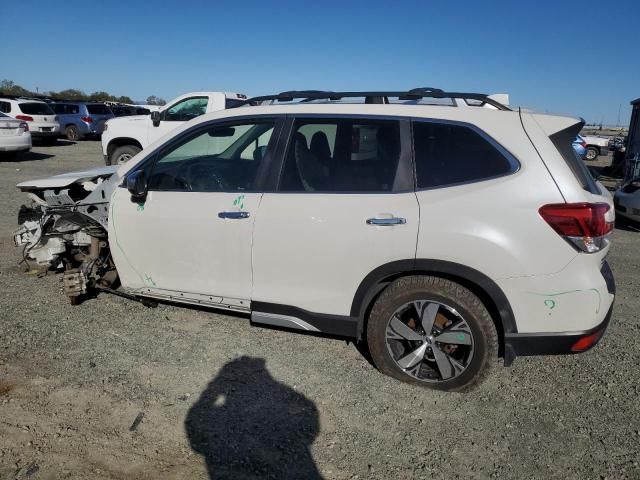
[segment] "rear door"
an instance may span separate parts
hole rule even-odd
[[[316,322],[314,314],[348,316],[358,286],[371,271],[389,262],[415,259],[419,215],[411,170],[409,124],[403,121],[368,118],[299,117],[292,121],[285,145],[278,154],[283,160],[277,191],[264,193],[254,231],[253,258],[254,275],[252,298],[254,321],[343,335],[355,334],[355,325],[340,324],[335,318],[328,323]]]

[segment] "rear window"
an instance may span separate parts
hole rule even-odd
[[[58,114],[77,114],[79,113],[79,109],[78,105],[68,104],[53,104],[52,107],[55,113]]]
[[[112,114],[111,110],[106,105],[98,104],[95,104],[91,105],[87,105],[87,109],[90,114],[99,115],[108,115]]]
[[[575,151],[572,144],[577,134],[584,124],[580,123],[554,134],[549,137],[552,142],[571,170],[574,176],[584,190],[594,194],[599,194],[600,192],[593,177],[585,164]]]
[[[434,188],[443,186],[484,180],[497,177],[511,173],[517,169],[516,160],[510,160],[503,148],[490,141],[478,132],[468,126],[446,123],[424,122],[414,122],[413,126],[414,148],[417,182],[417,188]]]
[[[48,104],[39,102],[35,102],[31,103],[20,103],[18,106],[22,113],[29,115],[53,115],[54,113],[50,106]]]

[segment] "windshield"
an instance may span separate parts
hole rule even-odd
[[[20,103],[18,106],[22,113],[30,115],[54,115],[54,112],[48,104],[41,102],[34,102],[32,103]]]

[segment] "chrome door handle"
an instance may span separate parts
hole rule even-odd
[[[406,224],[406,218],[392,217],[390,218],[370,218],[366,220],[367,225],[386,226],[390,226],[397,225]]]
[[[250,217],[250,213],[245,211],[224,211],[218,213],[218,217],[222,219],[242,219]]]

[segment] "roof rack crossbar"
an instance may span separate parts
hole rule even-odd
[[[335,101],[347,98],[364,97],[366,103],[388,103],[388,97],[396,97],[401,100],[419,100],[425,98],[444,98],[481,101],[484,104],[488,104],[500,110],[509,111],[508,107],[484,94],[477,93],[455,92],[449,92],[434,88],[428,87],[416,88],[406,91],[353,91],[341,92],[312,90],[288,91],[273,95],[260,96],[247,99],[240,105],[255,104],[266,101],[290,102],[297,98],[302,102],[309,102],[315,100],[330,100]]]

